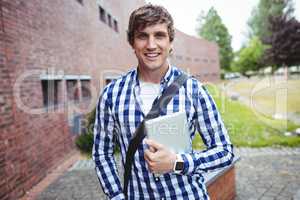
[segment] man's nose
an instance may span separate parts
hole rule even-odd
[[[155,49],[157,46],[156,41],[154,37],[150,37],[148,38],[147,47],[149,49]]]

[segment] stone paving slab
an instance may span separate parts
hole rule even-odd
[[[266,156],[276,156],[295,155],[299,155],[300,157],[300,148],[290,148],[284,147],[282,148],[254,148],[256,149],[250,148],[236,148],[235,150],[235,154],[240,156],[241,157],[247,157]],[[69,171],[78,170],[83,170],[94,169],[95,167],[95,165],[93,161],[91,160],[81,160],[77,162],[69,169]]]
[[[268,147],[266,148],[235,148],[235,154],[243,157],[247,157],[264,156],[277,156],[294,155],[300,155],[300,148],[292,148],[288,147],[272,148]]]
[[[300,200],[300,148],[261,148],[259,149],[243,148],[236,149],[236,154],[241,156],[241,160],[236,165],[236,185],[237,195],[236,200]],[[40,194],[37,200],[51,200],[49,199],[64,200],[81,199],[88,200],[105,199],[94,170],[94,163],[90,160],[78,162],[56,181],[49,186],[45,191]]]
[[[100,186],[94,170],[73,170],[75,171],[70,171],[66,173],[55,182],[49,186],[46,190],[41,193],[37,200],[99,200],[106,199],[104,195]]]
[[[300,148],[260,148],[256,149],[246,148],[238,148],[235,153],[241,156],[241,160],[236,165],[237,196],[236,200],[300,200]]]
[[[81,161],[77,161],[68,171],[81,170],[86,170],[93,169],[95,168],[95,164],[93,160],[79,160]]]

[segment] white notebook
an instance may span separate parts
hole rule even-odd
[[[147,133],[147,137],[156,141],[166,146],[177,153],[191,152],[191,146],[190,139],[187,122],[186,114],[183,110],[182,112],[178,112],[163,116],[149,120],[145,121],[145,125]]]

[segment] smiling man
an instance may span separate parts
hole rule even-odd
[[[167,58],[172,50],[172,44],[174,37],[173,19],[164,7],[148,4],[133,11],[130,17],[128,29],[128,41],[133,48],[139,64],[136,69],[130,71],[125,75],[106,86],[100,98],[97,106],[94,133],[94,141],[93,156],[96,166],[96,171],[103,190],[109,199],[125,199],[124,190],[130,199],[209,199],[204,182],[203,173],[230,165],[233,158],[233,148],[228,135],[215,104],[211,97],[199,81],[191,77],[186,80],[168,104],[165,112],[161,112],[160,115],[166,115],[181,111],[185,112],[189,129],[190,145],[196,133],[200,135],[207,149],[203,151],[193,150],[187,153],[176,153],[156,141],[145,139],[138,147],[137,151],[134,155],[132,168],[129,181],[128,188],[122,188],[113,154],[113,149],[117,140],[120,147],[123,167],[125,162],[128,148],[136,130],[142,122],[151,108],[166,89],[184,72],[178,68],[170,65]],[[154,175],[159,172],[160,176]]]

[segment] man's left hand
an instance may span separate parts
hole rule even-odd
[[[161,144],[153,140],[147,139],[145,139],[145,142],[149,147],[150,148],[145,150],[144,157],[148,165],[151,172],[154,173],[167,173],[172,171],[173,169],[174,164],[176,160],[176,153],[168,149],[168,148]]]

